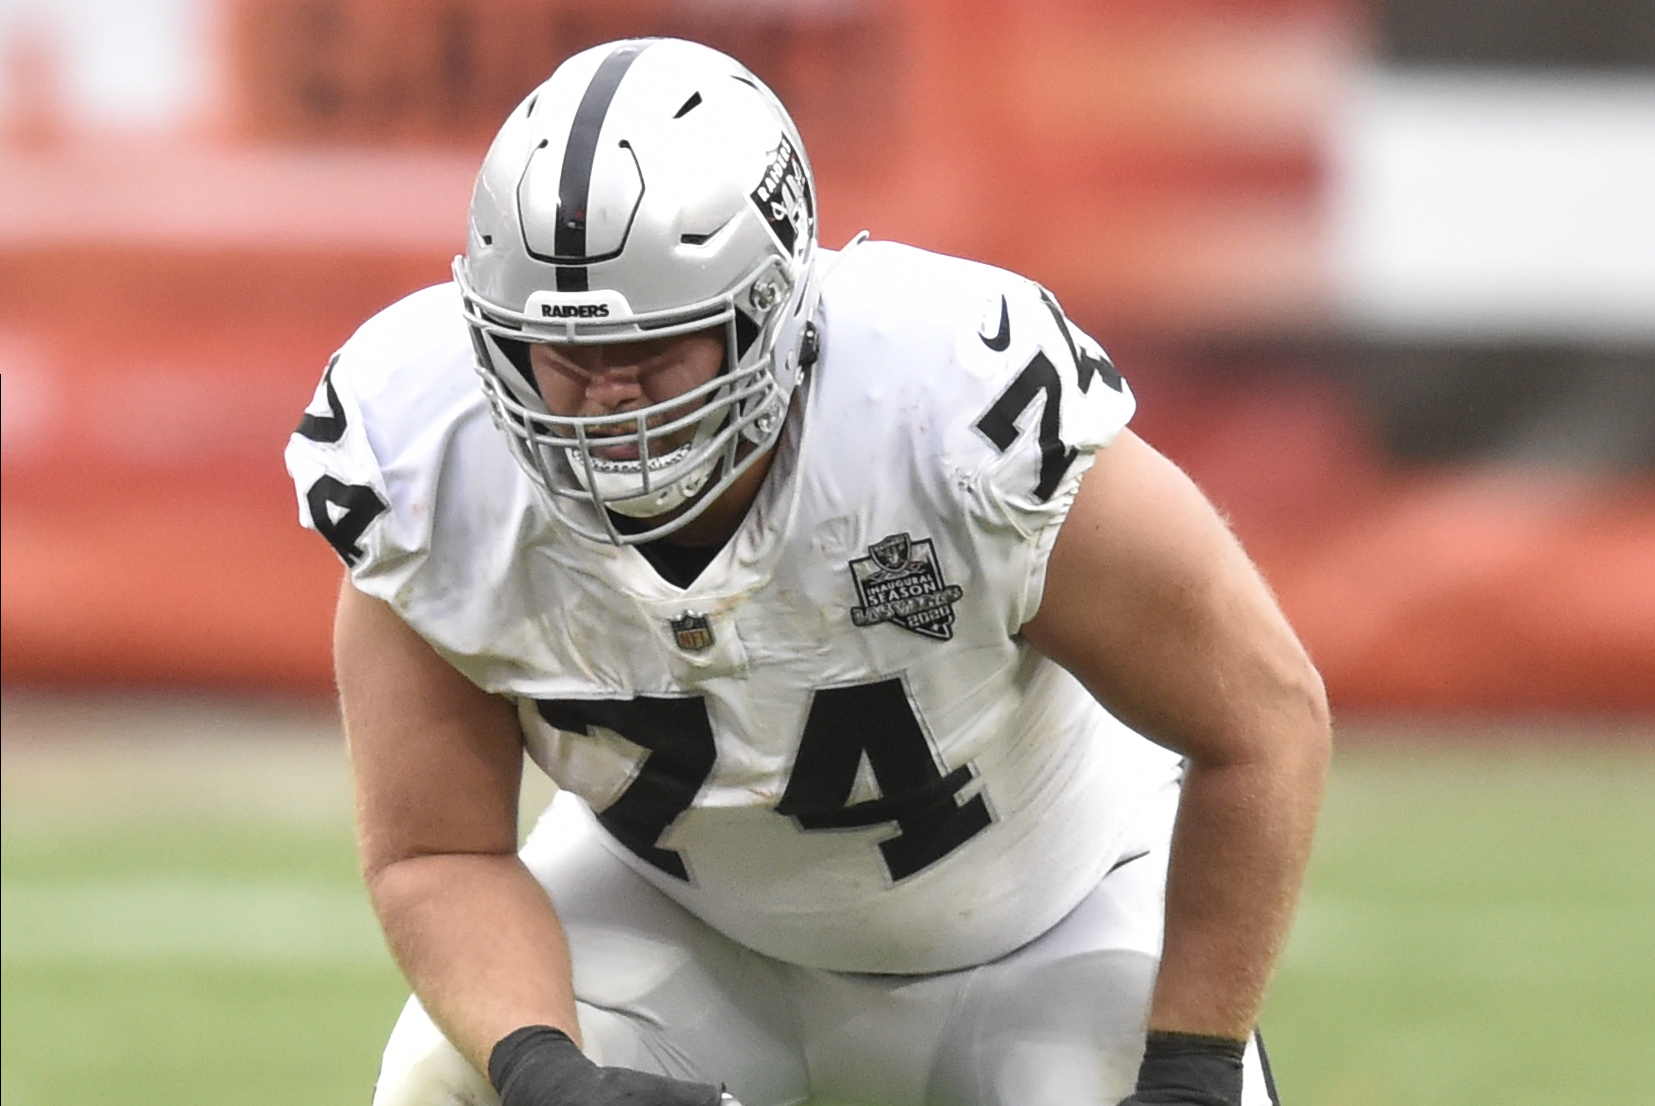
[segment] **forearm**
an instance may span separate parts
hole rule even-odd
[[[1149,1019],[1151,1029],[1242,1039],[1250,1035],[1258,1019],[1268,979],[1289,932],[1309,854],[1329,756],[1325,725],[1306,726],[1301,739],[1268,760],[1215,765],[1193,762],[1187,774],[1174,835],[1168,880],[1164,948]]]
[[[490,1050],[504,1035],[524,1025],[541,1024],[562,1029],[578,1042],[568,949],[563,930],[543,889],[514,855],[449,854],[413,857],[392,863],[369,876],[369,892],[393,953],[430,1016],[474,1066],[486,1073]]]

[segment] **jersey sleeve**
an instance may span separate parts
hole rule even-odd
[[[958,427],[955,454],[965,468],[965,507],[985,531],[1008,535],[1017,545],[1016,559],[1023,562],[1022,593],[1014,602],[1018,626],[1033,617],[1039,606],[1047,561],[1059,529],[1096,454],[1114,441],[1136,411],[1133,392],[1100,345],[1067,318],[1053,295],[1032,281],[1011,277],[985,299],[980,330],[964,339],[960,360],[971,363],[979,380],[979,409],[971,412],[967,425]]]
[[[457,371],[447,362],[469,356],[462,327],[440,325],[452,294],[443,285],[408,296],[364,324],[331,359],[286,448],[285,460],[296,489],[300,522],[327,541],[362,590],[388,601],[428,556],[432,542],[432,510],[456,414],[477,390],[462,358]]]
[[[324,538],[351,571],[370,571],[383,560],[383,524],[390,505],[384,478],[367,438],[358,402],[349,387],[342,389],[334,377],[342,355],[337,353],[329,361],[316,392],[289,441],[285,454],[287,468],[296,485],[300,523]]]

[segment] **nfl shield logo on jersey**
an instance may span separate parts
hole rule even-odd
[[[945,582],[930,538],[914,540],[905,532],[886,537],[868,546],[868,556],[848,562],[862,605],[850,608],[852,623],[860,628],[886,622],[922,635],[944,641],[951,639],[955,615],[951,605],[963,596],[963,588]]]
[[[703,614],[687,611],[678,618],[671,619],[669,623],[678,646],[687,652],[700,652],[710,647],[714,640],[708,617]]]

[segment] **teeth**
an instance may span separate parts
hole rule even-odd
[[[642,466],[637,459],[620,460],[608,459],[592,454],[590,458],[592,471],[604,474],[637,474]],[[683,458],[692,447],[687,443],[664,455],[652,457],[649,462],[649,469],[653,472],[669,467]],[[580,452],[574,448],[567,449],[569,463],[578,471],[582,468],[583,464]]]

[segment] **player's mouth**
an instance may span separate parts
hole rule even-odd
[[[593,459],[616,464],[637,464],[642,456],[638,422],[603,427],[600,432],[588,432],[588,449]],[[645,423],[645,434],[649,435],[650,468],[656,467],[656,462],[679,451],[694,433],[686,427],[666,436],[652,432],[664,424],[676,414],[670,412],[650,416]]]
[[[635,444],[627,444],[608,447],[589,447],[584,462],[579,450],[570,447],[567,452],[570,464],[578,470],[585,464],[589,464],[594,472],[635,476],[643,471],[644,466],[640,460],[639,451]],[[647,467],[652,472],[660,471],[682,461],[690,448],[687,443],[673,448],[664,448],[661,452],[652,454]]]
[[[602,460],[613,462],[636,462],[641,455],[635,439],[629,438],[625,442],[609,445],[593,446],[591,450],[593,456]]]

